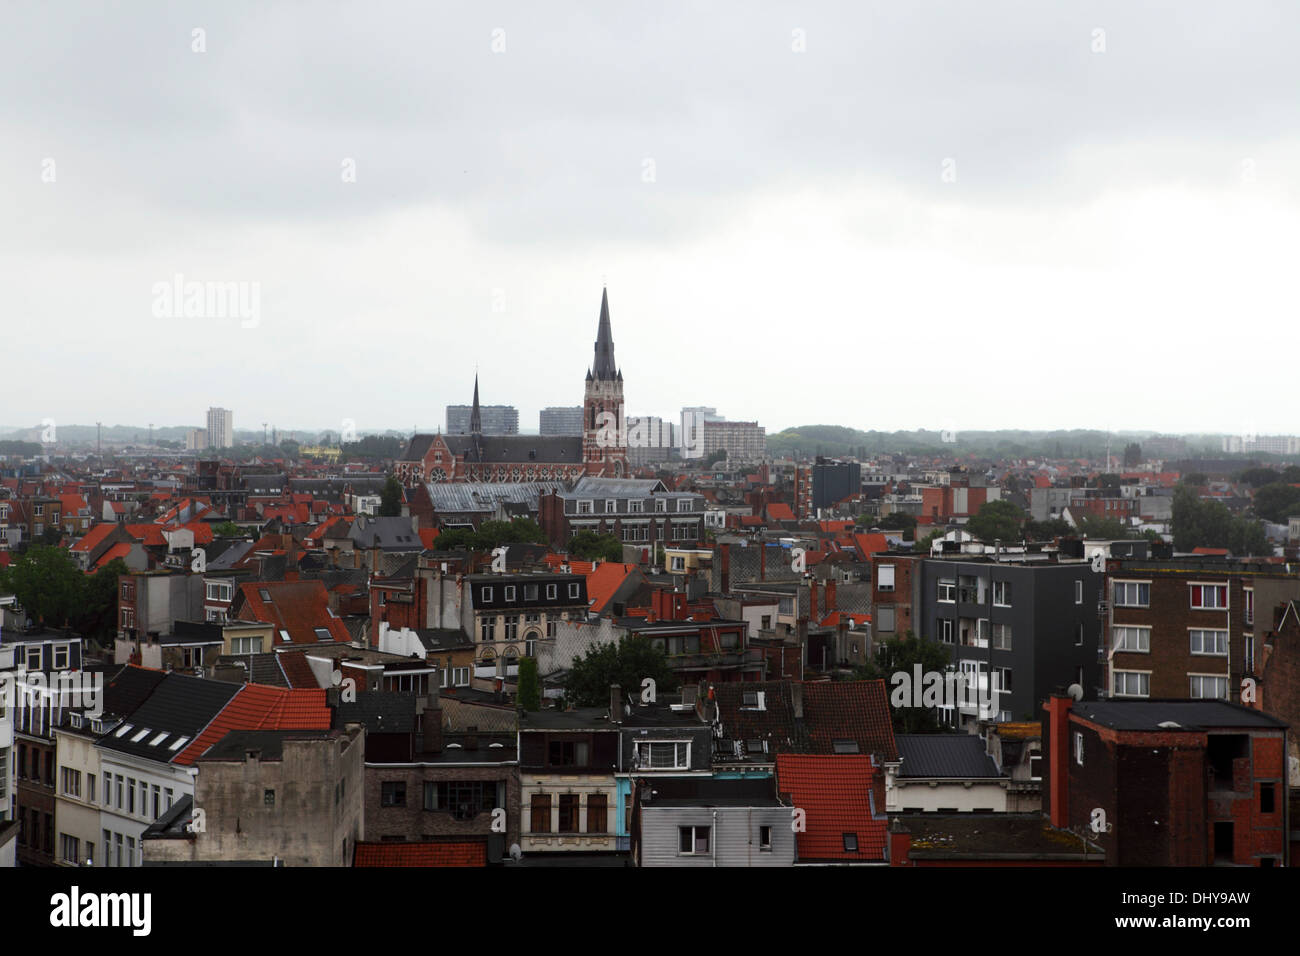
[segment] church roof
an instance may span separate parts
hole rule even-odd
[[[583,463],[583,438],[574,436],[536,436],[532,435],[488,436],[470,435],[466,436],[442,436],[450,451],[457,456],[464,456],[466,463],[483,463],[560,464]]]
[[[595,343],[594,363],[588,377],[598,380],[612,380],[621,377],[614,360],[614,349],[607,297],[607,291],[603,290],[598,332],[598,337]]]

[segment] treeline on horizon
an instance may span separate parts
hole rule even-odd
[[[1140,444],[1155,433],[1108,432],[1082,429],[1046,431],[1015,430],[957,431],[947,443],[941,431],[922,429],[903,431],[868,431],[835,425],[811,425],[794,428],[768,435],[766,439],[768,454],[776,456],[798,455],[851,456],[862,458],[874,455],[901,453],[957,457],[969,456],[995,458],[1021,457],[1070,458],[1096,458],[1105,456],[1109,436],[1111,456],[1121,458],[1128,443]],[[1187,454],[1226,457],[1217,436],[1180,435],[1187,444]]]

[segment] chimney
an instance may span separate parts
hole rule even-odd
[[[825,583],[825,602],[827,613],[833,612],[837,609],[836,594],[837,584],[833,577]]]
[[[1059,691],[1053,693],[1044,707],[1048,712],[1049,776],[1048,793],[1051,825],[1059,829],[1066,829],[1069,825],[1069,762],[1072,758],[1070,745],[1069,718],[1073,700],[1068,694]]]
[[[906,866],[913,865],[910,860],[910,852],[911,838],[910,833],[904,824],[896,817],[890,821],[888,829],[888,857],[890,866]]]
[[[803,720],[803,687],[801,682],[791,682],[791,689],[793,716],[795,720]]]
[[[730,595],[730,543],[724,543],[720,546],[721,556],[721,593]]]
[[[441,713],[439,691],[436,685],[436,679],[440,679],[440,674],[435,674],[430,690],[426,698],[425,706],[421,715],[421,728],[423,736],[423,750],[427,753],[440,753],[442,749],[442,738]]]
[[[620,684],[610,684],[610,705],[609,718],[611,722],[617,723],[621,723],[623,716],[622,692]]]

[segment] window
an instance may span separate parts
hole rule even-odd
[[[1084,763],[1084,744],[1082,732],[1074,732],[1074,752],[1076,763],[1082,766]]]
[[[1244,619],[1246,624],[1252,625],[1254,618],[1254,594],[1253,589],[1243,589],[1244,611]]]
[[[895,566],[891,564],[879,566],[877,574],[877,590],[884,592],[893,592],[895,585]]]
[[[1115,581],[1113,587],[1114,607],[1148,607],[1150,600],[1150,582],[1135,582]]]
[[[1150,689],[1150,674],[1146,672],[1124,671],[1114,671],[1112,694],[1116,696],[1141,697],[1149,697]]]
[[[96,799],[96,774],[87,774],[87,783],[86,800],[91,803],[94,803]],[[3,766],[0,762],[0,779],[3,779]]]
[[[677,512],[687,512],[691,510],[691,503],[690,499],[683,498],[677,500]]]
[[[452,681],[454,686],[458,687],[469,686],[470,682],[470,667],[458,667],[452,669]]]
[[[549,600],[555,600],[557,596],[557,585],[553,584],[548,584],[546,587],[546,598]]]
[[[537,833],[549,833],[551,829],[551,799],[549,794],[534,794],[531,799],[530,816],[530,832]]]
[[[1008,667],[998,667],[993,669],[997,688],[1000,693],[1009,693],[1013,691],[1012,680],[1012,669]]]
[[[1076,624],[1074,646],[1082,646],[1084,642],[1085,631],[1084,622],[1080,621]]]
[[[950,619],[941,618],[937,620],[939,639],[942,643],[950,644],[954,643],[954,622]]]
[[[315,637],[319,641],[332,641],[332,636],[328,628],[321,627],[313,628]]]
[[[635,499],[633,500],[629,500],[628,505],[629,513],[644,513],[644,501]]]
[[[504,618],[504,640],[512,642],[518,640],[518,627],[519,619],[518,615],[506,615]]]
[[[276,799],[275,789],[264,789],[264,807],[273,809],[275,807]]]
[[[424,783],[424,810],[450,812],[456,820],[471,820],[480,813],[489,813],[496,808],[504,806],[504,783],[499,781],[452,781],[439,783],[429,782]]]
[[[1189,696],[1195,699],[1226,699],[1228,692],[1228,680],[1227,676],[1201,675],[1189,675],[1190,683],[1190,692]]]
[[[40,645],[30,646],[26,648],[26,669],[30,671],[40,670],[42,661],[42,649]]]
[[[1189,631],[1190,637],[1190,652],[1194,655],[1217,656],[1226,656],[1228,652],[1228,632],[1224,630],[1198,630],[1194,629]]]
[[[938,582],[938,590],[937,601],[945,603],[955,603],[955,593],[956,595],[955,582],[953,579],[940,579]]]
[[[858,848],[857,833],[843,833],[842,837],[843,845],[843,849],[847,852],[857,852]]]
[[[158,785],[151,786],[152,800],[152,818],[156,820],[162,815],[161,798],[161,791]]]
[[[958,600],[964,603],[983,603],[981,581],[974,575],[958,575]]]
[[[80,791],[81,773],[79,771],[64,767],[61,772],[62,791],[63,795],[80,798]]]
[[[1276,785],[1272,783],[1264,783],[1260,785],[1260,812],[1264,814],[1270,814],[1275,812],[1275,789]]]
[[[685,571],[685,560],[684,556],[672,556],[670,560],[670,571]]]
[[[1012,629],[1010,624],[992,624],[993,647],[997,649],[1010,651],[1012,648]]]
[[[547,620],[546,625],[546,636],[549,638],[555,638],[557,633],[557,621],[552,618]]]
[[[56,645],[53,649],[53,668],[56,670],[66,670],[69,666],[70,652],[69,645]]]
[[[253,638],[232,638],[231,642],[232,654],[238,655],[243,654],[261,654],[263,647],[263,639],[259,637]]]
[[[772,827],[765,825],[759,827],[759,845],[760,851],[772,851]]]
[[[511,602],[515,601],[516,595],[516,586],[506,586],[504,589],[504,600],[507,602]]]
[[[617,500],[613,499],[607,499],[605,502],[605,513],[615,513],[618,511]]]
[[[539,590],[538,589],[538,585],[532,584],[524,585],[524,601],[530,603],[535,603],[538,599]]]
[[[1041,776],[1042,758],[1041,754],[1034,753],[1029,757],[1029,772],[1031,780],[1041,780]]]
[[[79,840],[75,837],[65,834],[61,834],[61,855],[63,861],[75,865],[80,865],[80,851]]]
[[[655,499],[655,512],[666,512],[666,499]]]
[[[860,751],[858,741],[851,739],[835,739],[832,741],[833,747],[834,754],[858,754]]]
[[[480,640],[483,642],[490,642],[494,641],[495,629],[495,617],[484,617],[480,619]]]
[[[1219,609],[1228,607],[1227,585],[1190,585],[1190,599],[1192,608],[1209,609]]]
[[[493,587],[483,587],[481,594],[481,599],[483,603],[491,603],[493,599]]]
[[[1122,627],[1116,626],[1112,630],[1113,647],[1116,652],[1149,653],[1150,649],[1150,637],[1151,627]]]
[[[589,500],[579,500],[577,507],[577,513],[584,515],[593,513],[593,501]]]
[[[565,833],[575,833],[579,831],[579,794],[560,794],[559,799],[558,832]]]
[[[998,606],[1011,607],[1011,602],[1012,584],[1008,581],[995,581],[993,584],[993,601],[994,605]]]
[[[579,599],[580,595],[580,586],[577,582],[569,584],[569,599]]]
[[[682,770],[689,769],[689,742],[641,742],[636,743],[636,755],[640,769],[667,769]]]
[[[549,745],[549,766],[567,766],[586,767],[589,763],[588,757],[589,749],[587,741],[564,741],[552,740]]]
[[[402,807],[406,805],[406,781],[386,781],[381,783],[381,807]]]
[[[896,624],[896,609],[891,605],[879,604],[876,608],[876,618],[877,630],[883,632],[894,632]]]
[[[84,857],[86,865],[93,867],[94,865],[94,854],[95,844],[89,841],[85,842],[85,857]]]
[[[710,826],[698,826],[692,827],[679,827],[679,855],[710,855]]]
[[[206,584],[206,599],[210,601],[216,601],[227,602],[232,599],[232,586],[228,583],[210,582]]]
[[[1074,583],[1074,592],[1075,596],[1074,600],[1076,605],[1081,605],[1083,602],[1083,584],[1082,580],[1076,580]]]

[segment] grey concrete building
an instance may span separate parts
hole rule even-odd
[[[583,432],[583,411],[582,406],[567,406],[559,407],[553,406],[539,410],[539,434],[543,436],[581,436]]]
[[[481,435],[519,435],[519,417],[517,408],[513,406],[491,405],[480,405],[481,425]],[[446,410],[446,435],[466,435],[471,433],[471,417],[473,410],[473,405],[447,405]]]
[[[193,809],[178,804],[145,832],[142,841],[146,865],[189,862],[277,862],[289,866],[350,866],[357,842],[363,839],[364,728],[353,724],[347,730],[275,731],[237,731],[226,735],[199,760]]]

